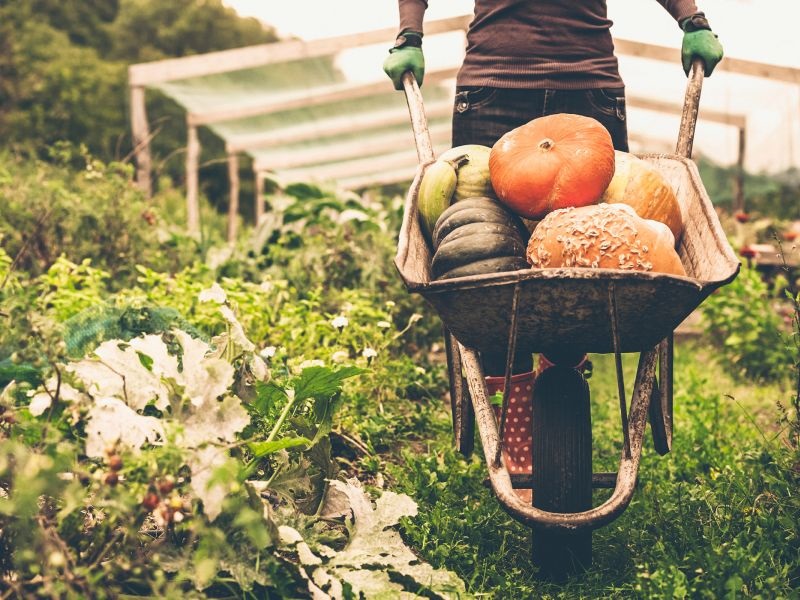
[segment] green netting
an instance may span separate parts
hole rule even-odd
[[[155,86],[193,112],[199,112],[227,108],[246,107],[261,103],[268,102],[288,93],[313,90],[317,87],[345,82],[345,76],[335,68],[328,58],[311,58],[199,77],[161,83]]]
[[[330,160],[321,160],[322,164],[340,159],[336,152],[342,145],[351,147],[360,140],[366,145],[383,144],[407,131],[409,135],[402,148],[381,150],[377,154],[389,154],[398,150],[413,159],[415,153],[404,95],[394,90],[386,79],[381,90],[345,100],[321,102],[320,94],[359,86],[347,80],[343,73],[336,68],[332,57],[306,59],[158,84],[156,88],[174,99],[191,113],[197,115],[220,111],[250,110],[254,107],[300,99],[308,100],[306,106],[208,124],[209,128],[229,144],[242,148],[260,164],[267,165],[276,158],[313,150],[318,155],[330,149]],[[452,100],[452,91],[447,87],[431,83],[422,88],[427,107]],[[320,134],[303,141],[286,140],[286,136],[304,127],[319,128]],[[450,116],[430,118],[430,126],[441,134],[449,126]],[[359,126],[371,115],[393,117],[371,124],[367,130]],[[333,125],[338,126],[335,134],[325,134],[324,129]],[[280,140],[279,145],[265,140]]]

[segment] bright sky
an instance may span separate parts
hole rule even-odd
[[[800,167],[800,84],[784,84],[716,71],[705,83],[701,100],[701,117],[703,108],[745,114],[748,120],[746,162],[748,169],[772,171],[782,170],[792,165]],[[723,44],[726,56],[800,68],[800,46],[797,29],[800,18],[800,0],[696,0]],[[283,36],[313,39],[398,26],[397,0],[294,0],[287,2],[272,0],[223,0],[244,16],[253,16],[272,26]],[[611,32],[617,37],[675,47],[680,45],[681,33],[668,13],[654,0],[608,0],[609,17],[615,22]],[[620,56],[620,69],[629,95],[645,96],[681,103],[685,89],[685,78],[679,65]],[[738,134],[734,128],[700,120],[695,137],[695,148],[723,164],[735,163]],[[677,137],[678,117],[629,108],[629,133],[661,140],[662,147],[647,148],[654,150],[667,150]],[[392,38],[381,47],[353,50],[340,56],[339,65],[351,79],[368,81],[382,78],[381,63]],[[457,64],[463,50],[463,38],[459,35],[429,36],[425,41],[426,64],[429,68]],[[430,0],[425,21],[472,13],[473,0]]]

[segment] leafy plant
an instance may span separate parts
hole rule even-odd
[[[224,332],[213,336],[210,344],[178,329],[101,343],[89,356],[57,366],[55,375],[37,389],[18,382],[7,385],[0,397],[0,545],[3,549],[3,581],[14,595],[111,596],[121,593],[167,596],[200,592],[212,596],[235,590],[258,597],[268,592],[296,597],[324,588],[332,592],[374,586],[376,573],[361,566],[383,564],[384,577],[401,576],[399,587],[413,592],[428,586],[446,585],[458,590],[459,580],[423,565],[400,545],[391,560],[382,555],[381,537],[396,546],[392,533],[385,531],[397,510],[414,511],[411,499],[388,495],[373,513],[366,496],[351,486],[329,487],[339,472],[332,459],[329,437],[337,410],[345,403],[344,382],[366,371],[353,365],[301,364],[293,368],[290,360],[270,367],[244,332],[224,289],[215,284],[201,291],[197,302],[217,310]],[[307,574],[299,544],[322,550],[327,566],[317,569],[324,579]],[[357,520],[351,529],[336,522],[352,512]],[[301,561],[288,560],[297,551]]]
[[[714,292],[701,306],[701,311],[710,340],[720,348],[719,359],[738,376],[766,380],[779,380],[789,377],[792,361],[785,342],[785,335],[788,329],[776,309],[780,303],[775,292],[769,288],[756,270],[744,265],[734,281]]]
[[[0,153],[0,203],[3,207],[3,218],[0,222],[0,240],[6,253],[15,260],[15,268],[35,276],[46,272],[62,256],[71,262],[105,270],[110,276],[107,286],[119,289],[136,277],[135,265],[140,264],[163,270],[175,270],[199,257],[201,249],[196,241],[178,233],[171,223],[169,215],[161,212],[158,199],[150,201],[131,182],[131,166],[118,163],[105,164],[88,155],[85,149],[60,144],[51,151],[55,165],[32,160],[4,152]]]

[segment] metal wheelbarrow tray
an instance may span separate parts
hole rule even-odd
[[[517,348],[533,352],[546,352],[553,349],[598,353],[614,352],[612,313],[616,310],[620,352],[639,352],[651,349],[672,332],[711,292],[735,278],[740,265],[729,245],[693,161],[676,155],[640,154],[641,158],[660,172],[672,186],[681,208],[684,226],[678,252],[687,273],[686,277],[655,273],[583,268],[527,269],[505,273],[473,276],[431,282],[430,267],[431,253],[425,241],[419,224],[416,200],[422,175],[427,165],[420,165],[407,195],[395,263],[408,291],[420,294],[433,305],[445,325],[461,344],[485,352],[505,352],[512,315],[512,306],[515,287],[519,287],[519,312],[517,320]]]

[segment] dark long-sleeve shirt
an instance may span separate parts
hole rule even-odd
[[[515,88],[583,89],[622,86],[610,28],[612,23],[607,17],[606,0],[555,1],[551,0],[475,0],[474,17],[468,28],[466,53],[457,78],[458,85]],[[400,30],[408,29],[422,32],[427,0],[399,0]],[[694,0],[657,0],[677,22],[698,12]]]

